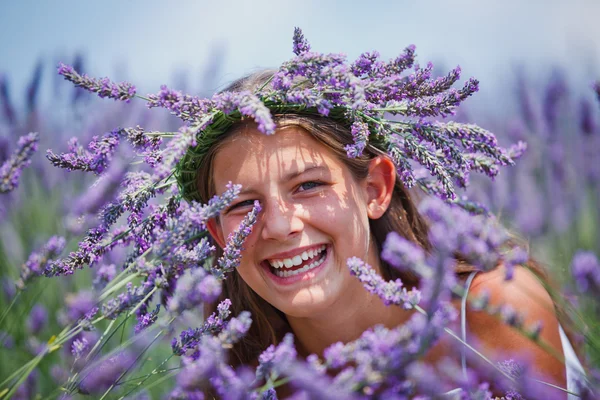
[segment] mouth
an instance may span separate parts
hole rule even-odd
[[[272,278],[278,282],[285,281],[295,281],[300,277],[321,267],[327,257],[329,246],[324,244],[294,257],[285,259],[275,260],[264,260],[261,264],[269,273]]]

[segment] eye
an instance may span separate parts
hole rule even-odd
[[[246,200],[235,204],[229,207],[227,211],[228,212],[238,208],[249,206],[253,206],[254,204],[254,200]]]
[[[313,189],[319,186],[323,186],[323,182],[317,181],[308,181],[303,183],[298,186],[298,191],[301,192],[308,190]]]

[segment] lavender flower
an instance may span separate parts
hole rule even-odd
[[[80,339],[75,339],[72,345],[72,351],[71,349],[72,354],[75,359],[76,360],[82,357],[87,350],[89,345],[89,344],[86,338],[82,338]]]
[[[52,236],[40,251],[31,253],[27,260],[21,267],[20,278],[17,284],[18,288],[22,289],[34,278],[43,274],[48,266],[52,263],[54,258],[58,256],[64,249],[66,242],[64,238],[56,236]]]
[[[293,335],[289,332],[277,346],[271,345],[265,350],[261,354],[258,359],[259,365],[256,371],[256,380],[270,379],[271,375],[280,376],[288,369],[292,362],[298,356],[294,344]]]
[[[259,202],[255,200],[253,210],[246,215],[237,230],[229,235],[223,256],[218,259],[218,268],[214,273],[217,278],[222,279],[226,273],[231,271],[239,266],[242,255],[243,245],[246,238],[251,234],[253,225],[256,223],[258,213],[262,210]]]
[[[18,186],[19,180],[22,170],[30,164],[30,160],[33,154],[37,149],[39,138],[39,133],[30,133],[27,135],[20,137],[17,143],[18,147],[9,159],[4,162],[0,167],[0,193],[7,193],[13,190]]]
[[[356,257],[352,257],[347,260],[347,265],[350,270],[351,274],[356,276],[363,284],[368,291],[380,297],[386,305],[392,304],[401,306],[405,309],[412,309],[420,300],[420,292],[412,288],[409,292],[403,285],[400,279],[392,281],[386,282],[372,267]]]
[[[241,113],[241,115],[252,117],[256,122],[260,131],[266,134],[273,134],[276,127],[269,110],[261,100],[260,98],[248,91],[240,92],[225,92],[215,95],[212,100],[215,104],[214,108],[221,111],[226,115],[230,114],[237,110]]]
[[[153,324],[157,321],[160,308],[160,304],[157,304],[155,309],[151,312],[147,312],[139,313],[138,318],[138,322],[133,331],[137,334],[139,333]],[[142,306],[141,308],[146,308]]]
[[[95,310],[96,299],[94,294],[92,291],[84,290],[73,294],[67,294],[65,297],[65,309],[59,314],[59,320],[64,326],[77,321],[86,318],[89,312]]]
[[[168,305],[169,312],[180,313],[186,310],[193,310],[203,303],[209,303],[214,301],[221,293],[221,282],[201,268],[195,268],[188,279],[181,279],[178,283],[177,288],[174,295],[171,299]]]
[[[578,251],[573,258],[571,265],[571,271],[578,289],[580,292],[596,298],[600,295],[600,263],[596,255],[591,252],[582,251]]]
[[[179,355],[188,354],[195,350],[200,341],[201,337],[207,334],[213,334],[222,331],[226,324],[227,320],[231,313],[230,309],[231,305],[230,299],[226,299],[217,305],[217,312],[212,314],[207,318],[202,327],[194,329],[183,330],[180,334],[179,341],[176,337],[172,339],[171,346],[174,354]]]
[[[8,82],[6,75],[2,74],[0,77],[0,99],[2,103],[3,115],[8,124],[13,126],[16,121],[16,114],[10,98]]]
[[[126,287],[126,292],[119,294],[116,298],[112,298],[102,305],[102,314],[109,319],[115,319],[122,313],[136,306],[150,293],[154,286],[152,282],[146,282],[140,286],[134,287],[130,281]]]
[[[252,322],[251,315],[249,311],[242,311],[237,317],[231,318],[224,329],[218,334],[218,338],[224,346],[230,346],[238,342],[242,338],[244,337],[249,329]]]
[[[82,379],[79,384],[78,389],[80,393],[87,394],[98,394],[102,393],[112,385],[116,383],[124,373],[132,367],[135,361],[133,355],[127,352],[121,352],[102,360],[81,373]]]
[[[46,325],[48,321],[48,315],[45,307],[40,304],[36,304],[32,309],[29,315],[27,322],[27,327],[29,332],[33,335],[39,334]]]
[[[346,145],[345,147],[348,157],[355,158],[361,155],[368,142],[369,134],[370,134],[368,124],[367,124],[359,120],[352,123],[351,131],[354,141],[354,145]]]
[[[71,82],[76,86],[97,94],[102,98],[111,98],[115,100],[120,100],[129,102],[136,94],[135,86],[127,82],[115,83],[106,78],[96,79],[89,77],[85,74],[81,75],[75,71],[73,67],[60,63],[59,62],[58,73],[63,76],[67,80]]]
[[[64,153],[57,155],[50,150],[47,150],[47,157],[53,165],[70,171],[75,170],[88,171],[93,172],[97,175],[102,174],[107,168],[119,143],[119,131],[112,131],[105,134],[99,139],[98,136],[94,136],[88,146],[88,150],[83,149],[83,147],[78,145],[77,138],[72,138],[69,144],[70,153]]]
[[[212,109],[212,102],[207,100],[201,99],[187,95],[182,94],[181,92],[169,89],[166,85],[162,85],[159,94],[151,94],[147,96],[149,100],[147,104],[148,108],[160,107],[168,110],[173,114],[185,121],[196,121],[202,119],[202,115],[208,112]]]
[[[600,102],[600,80],[593,85],[594,91],[595,91],[599,102]]]
[[[94,289],[98,291],[102,290],[116,275],[116,268],[115,264],[103,264],[96,270],[96,274],[93,283]]]
[[[295,27],[294,31],[293,42],[293,50],[294,54],[298,55],[298,56],[302,54],[310,51],[310,45],[306,40],[300,28]]]
[[[84,265],[89,264],[100,260],[102,256],[108,249],[100,243],[106,234],[106,230],[102,228],[95,228],[89,230],[85,238],[79,244],[78,251],[70,252],[67,258],[54,261],[48,263],[43,273],[47,276],[69,275],[73,274],[76,269],[81,269]]]

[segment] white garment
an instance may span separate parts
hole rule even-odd
[[[561,325],[559,323],[559,332],[564,355],[567,381],[567,389],[569,392],[578,393],[577,386],[577,381],[585,382],[585,373],[583,367]],[[475,276],[478,271],[473,271],[467,279],[465,287],[465,292],[462,298],[461,305],[461,334],[463,342],[467,343],[466,332],[466,308],[468,292]],[[464,376],[466,376],[467,372],[466,363],[466,347],[462,346],[461,362]],[[568,400],[575,400],[580,398],[574,395],[568,394]],[[457,394],[461,392],[458,388],[459,392],[452,391],[446,394]]]

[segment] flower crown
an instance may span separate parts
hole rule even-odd
[[[475,125],[449,121],[443,123],[433,118],[451,115],[459,104],[478,90],[478,81],[471,77],[460,90],[452,87],[460,78],[460,67],[456,67],[445,76],[432,78],[432,63],[422,68],[415,61],[415,46],[409,46],[397,58],[384,62],[376,51],[364,53],[350,65],[343,54],[324,54],[312,51],[301,30],[296,27],[293,38],[294,57],[285,63],[260,87],[253,91],[226,91],[204,99],[183,94],[163,86],[160,92],[145,98],[136,94],[135,88],[127,83],[114,84],[106,78],[98,80],[80,75],[70,67],[60,64],[59,73],[72,82],[104,97],[128,101],[135,96],[146,100],[149,108],[164,107],[186,123],[177,133],[146,133],[140,128],[120,130],[114,135],[123,134],[135,145],[143,148],[146,161],[156,169],[160,179],[176,179],[183,199],[200,201],[196,183],[198,168],[208,149],[235,123],[245,118],[253,118],[260,131],[268,135],[276,133],[273,114],[291,113],[320,115],[339,121],[349,128],[354,142],[345,146],[348,157],[358,157],[369,144],[386,152],[395,164],[402,183],[408,188],[418,185],[427,192],[472,210],[482,211],[463,199],[457,199],[455,187],[466,188],[471,171],[483,172],[492,178],[498,173],[498,166],[512,165],[527,147],[522,141],[507,150],[499,147],[493,134]],[[173,138],[164,152],[157,154],[160,136]],[[49,158],[57,165],[64,167],[64,161],[50,153]]]

